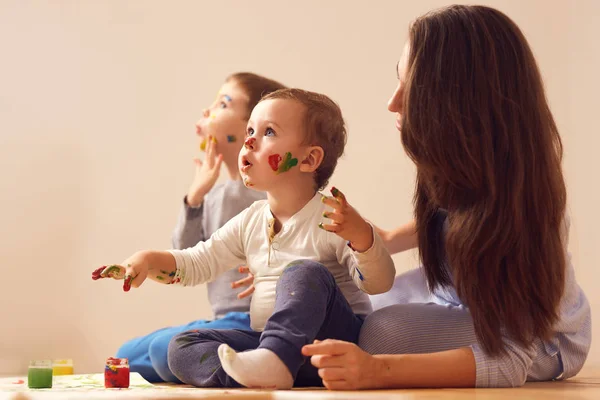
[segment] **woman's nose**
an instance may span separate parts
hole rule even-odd
[[[403,91],[400,85],[399,85],[388,102],[388,110],[392,112],[400,113],[402,111]]]

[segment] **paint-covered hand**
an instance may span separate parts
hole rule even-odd
[[[331,390],[348,390],[369,389],[378,388],[377,379],[379,375],[384,367],[381,360],[365,352],[353,343],[336,340],[328,339],[323,341],[315,340],[313,344],[305,345],[302,349],[302,355],[311,357],[311,364],[316,367],[325,387]]]
[[[95,280],[106,278],[111,278],[119,280],[124,278],[125,274],[125,268],[119,265],[111,265],[109,266],[103,266],[97,269],[92,272],[92,279]]]
[[[127,292],[132,286],[136,288],[140,286],[146,278],[148,273],[148,263],[144,254],[145,253],[138,252],[120,264],[116,264],[108,266],[103,266],[97,269],[92,272],[92,279],[95,280],[106,278],[112,278],[118,280],[124,280],[123,286],[123,290]]]
[[[206,157],[204,161],[198,159],[194,159],[196,170],[194,179],[187,193],[187,204],[193,207],[198,207],[202,202],[205,195],[211,190],[219,176],[223,158],[222,154],[217,154],[216,147],[216,139],[210,135],[207,140],[206,151]]]
[[[254,275],[250,271],[249,266],[241,266],[237,269],[241,273],[248,273],[247,277],[241,279],[231,283],[232,290],[244,286],[248,286],[250,287],[241,292],[236,296],[240,299],[250,296],[255,290],[254,284],[253,283],[254,279]]]
[[[322,201],[333,208],[333,212],[324,212],[323,217],[330,219],[333,223],[329,224],[320,223],[319,227],[325,230],[336,234],[349,242],[349,244],[355,251],[362,252],[366,251],[372,246],[374,239],[372,227],[347,201],[343,193],[334,187],[331,190],[333,197],[323,197]]]

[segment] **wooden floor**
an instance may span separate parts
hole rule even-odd
[[[336,392],[324,390],[297,389],[289,391],[265,391],[245,389],[240,390],[206,389],[193,388],[180,385],[168,389],[162,385],[142,392],[105,390],[85,393],[51,392],[24,392],[14,393],[0,392],[0,399],[28,400],[33,399],[160,399],[178,400],[182,399],[227,400],[309,400],[368,399],[413,400],[439,399],[444,400],[491,400],[512,398],[516,400],[547,400],[559,399],[600,400],[600,368],[594,369],[586,368],[577,377],[564,381],[557,382],[529,383],[523,387],[514,389],[418,389],[370,391]]]
[[[424,400],[432,399],[451,400],[492,400],[512,398],[516,400],[546,400],[561,399],[600,400],[600,368],[595,369],[584,369],[577,377],[564,381],[532,383],[527,383],[524,387],[512,389],[417,389],[395,390],[336,392],[324,390],[309,390],[297,389],[290,391],[267,391],[263,392],[251,390],[215,390],[193,398],[204,399],[259,400],[328,400],[349,399]],[[186,396],[176,398],[185,399],[190,399]],[[169,397],[170,400],[176,397]]]

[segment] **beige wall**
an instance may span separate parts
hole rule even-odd
[[[138,248],[168,248],[180,201],[192,176],[192,158],[197,147],[193,125],[202,107],[212,100],[225,74],[238,70],[251,70],[274,77],[290,85],[325,92],[341,104],[351,132],[345,157],[332,180],[366,216],[388,229],[410,218],[414,170],[401,148],[392,115],[386,111],[386,102],[396,83],[395,68],[410,19],[446,1],[321,2],[237,1],[206,2],[196,1],[36,1],[5,0],[0,3],[0,151],[1,168],[0,233],[2,273],[0,347],[0,374],[23,373],[29,359],[73,357],[78,372],[100,371],[103,361],[126,339],[169,324],[179,324],[210,315],[204,287],[182,289],[150,283],[126,295],[112,282],[92,282],[90,272],[100,264],[120,261]],[[566,145],[565,163],[573,218],[572,243],[578,278],[591,300],[596,320],[600,317],[598,207],[600,203],[597,113],[600,63],[597,44],[600,28],[593,17],[600,14],[600,3],[593,1],[495,1],[485,2],[506,11],[525,31],[537,56],[546,81],[548,94]],[[414,253],[396,257],[399,272],[416,266]],[[600,364],[600,355],[593,348],[589,363]],[[600,340],[600,331],[595,329],[595,341]]]

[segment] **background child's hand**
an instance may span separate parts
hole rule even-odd
[[[372,228],[360,215],[353,207],[349,205],[343,193],[334,187],[331,190],[333,197],[323,197],[322,200],[326,205],[333,207],[333,212],[324,212],[323,217],[332,220],[333,224],[318,224],[323,229],[332,232],[350,242],[351,247],[356,251],[363,252],[367,250],[372,246],[374,238]]]
[[[198,207],[202,202],[205,195],[211,190],[219,176],[221,165],[223,158],[222,154],[217,154],[216,149],[216,141],[213,136],[209,136],[206,152],[206,157],[204,162],[198,159],[194,159],[196,166],[196,170],[195,177],[187,193],[187,204],[193,207]]]
[[[119,280],[123,280],[124,278],[123,290],[127,292],[132,286],[136,288],[142,284],[146,278],[148,273],[148,264],[143,253],[138,252],[126,260],[120,265],[103,266],[97,269],[92,272],[92,279],[95,280],[106,278],[111,278]]]
[[[238,288],[244,286],[248,286],[250,287],[237,295],[238,299],[241,299],[249,296],[256,290],[253,283],[254,279],[254,275],[250,271],[248,266],[242,266],[237,270],[241,273],[247,273],[248,276],[232,283],[231,285],[232,289]]]

